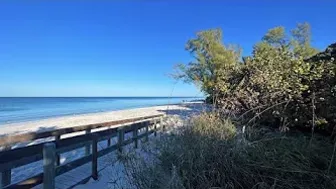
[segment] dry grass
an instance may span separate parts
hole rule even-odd
[[[126,161],[128,175],[135,188],[144,189],[154,189],[164,188],[177,189],[184,188],[188,189],[221,188],[286,188],[293,189],[314,188],[318,189],[325,188],[336,188],[336,164],[330,164],[333,152],[333,143],[328,139],[316,136],[311,144],[309,137],[297,133],[287,134],[279,133],[265,129],[249,130],[243,134],[236,131],[233,123],[229,119],[221,120],[214,114],[204,114],[193,119],[177,132],[162,137],[155,143],[159,143],[150,152],[152,158],[133,161]]]

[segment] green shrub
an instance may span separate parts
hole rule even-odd
[[[195,39],[188,40],[186,49],[195,57],[194,61],[186,65],[179,65],[180,73],[176,74],[176,78],[182,78],[187,82],[194,82],[208,96],[207,101],[216,105],[218,109],[222,109],[224,113],[229,112],[239,116],[243,115],[241,120],[244,125],[261,124],[279,128],[283,131],[287,131],[291,128],[298,128],[304,130],[310,130],[313,126],[316,131],[321,131],[332,135],[336,124],[336,61],[336,44],[332,45],[323,53],[312,56],[319,52],[310,45],[310,26],[306,23],[299,25],[287,35],[284,27],[276,27],[268,31],[259,43],[254,45],[252,55],[247,57],[241,57],[241,49],[222,44],[222,33],[220,29],[215,29],[198,32]]]

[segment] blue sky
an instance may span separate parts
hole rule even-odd
[[[249,55],[253,46],[269,28],[282,25],[289,29],[295,27],[296,23],[307,21],[312,25],[313,45],[322,50],[329,44],[336,41],[336,23],[334,25],[336,1],[308,1],[283,1],[279,2],[267,1],[190,1],[164,0],[104,1],[25,1],[0,1],[0,96],[172,96],[198,96],[202,94],[193,86],[176,82],[168,77],[176,63],[188,63],[191,59],[190,54],[183,49],[187,40],[195,36],[196,32],[205,29],[221,27],[224,32],[224,43],[238,43],[243,49],[244,55]]]

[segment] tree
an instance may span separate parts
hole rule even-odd
[[[285,28],[283,27],[277,27],[270,29],[264,36],[262,39],[262,40],[269,44],[277,47],[281,47],[285,45],[286,45],[287,41],[285,33]]]
[[[219,87],[225,90],[228,86],[222,80],[224,76],[233,69],[239,62],[240,54],[240,50],[234,46],[224,46],[222,42],[222,31],[219,29],[212,29],[204,31],[198,33],[195,39],[189,40],[186,45],[186,50],[190,52],[195,59],[195,61],[190,63],[186,65],[182,64],[178,65],[178,69],[181,71],[180,74],[175,75],[175,77],[184,79],[184,81],[188,82],[192,82],[201,87],[202,91],[209,95],[212,95],[218,93]]]

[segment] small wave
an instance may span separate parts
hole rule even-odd
[[[18,111],[29,110],[26,108],[12,107],[0,107],[0,112],[7,112]]]

